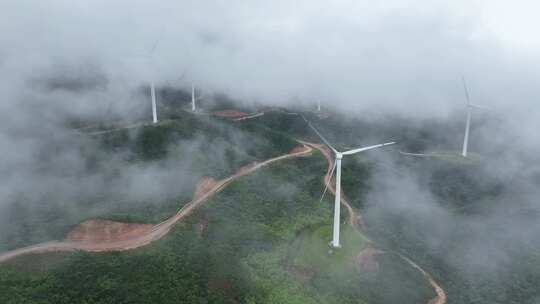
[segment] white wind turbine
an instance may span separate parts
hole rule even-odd
[[[151,94],[152,108],[153,122],[154,124],[158,122],[157,115],[156,98],[154,82],[155,81],[151,80]]]
[[[337,151],[317,130],[310,122],[306,120],[306,121],[310,127],[323,141],[335,154],[335,161],[334,166],[336,174],[335,200],[334,211],[333,234],[332,247],[336,248],[340,247],[340,214],[341,192],[341,161],[343,156],[356,154],[362,152],[390,145],[395,144],[395,142],[389,142],[381,144],[353,149],[348,151],[342,152]]]
[[[152,106],[152,110],[153,122],[154,124],[158,122],[157,116],[157,112],[156,95],[154,82],[153,78],[154,78],[153,72],[150,80],[151,98]],[[151,61],[153,56],[154,51],[156,48],[158,44],[159,40],[154,43],[154,44],[148,56],[147,57],[150,62],[151,65]]]
[[[463,146],[462,151],[462,156],[467,158],[470,127],[472,113],[472,109],[474,108],[481,109],[486,109],[486,108],[478,105],[472,104],[470,102],[470,98],[467,86],[465,80],[464,76],[462,79],[466,98],[467,106],[467,115],[465,131]]]
[[[192,82],[191,85],[191,108],[192,112],[196,112],[197,110],[197,104],[195,103],[203,98],[201,96],[197,97],[196,98],[194,82]],[[182,79],[184,76],[184,74],[179,78],[177,79]]]
[[[197,101],[202,99],[202,97],[201,96],[197,97],[195,95],[195,87],[193,82],[192,81],[191,90],[191,99],[192,111],[195,112],[197,111],[197,105],[196,103]]]

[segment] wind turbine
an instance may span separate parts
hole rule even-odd
[[[196,102],[204,98],[203,97],[203,96],[196,97],[195,87],[193,82],[192,81],[191,90],[191,101],[192,111],[195,112],[197,111],[197,104]]]
[[[317,111],[320,112],[321,112],[321,104],[319,99],[317,106]]]
[[[156,99],[155,89],[154,82],[155,81],[151,80],[151,94],[152,108],[153,122],[154,124],[158,122],[157,116]]]
[[[462,155],[463,157],[467,157],[468,149],[468,145],[470,129],[470,125],[471,121],[472,111],[474,108],[479,109],[485,109],[485,107],[473,104],[470,103],[470,98],[468,90],[465,79],[466,78],[462,77],[463,86],[464,88],[467,105],[467,114],[465,132],[463,146],[462,151]]]
[[[337,248],[341,247],[340,242],[340,215],[341,193],[341,163],[343,156],[351,155],[370,150],[390,145],[395,144],[395,142],[391,142],[349,150],[344,152],[340,152],[335,149],[322,135],[311,123],[304,118],[310,127],[323,141],[335,154],[335,163],[334,163],[336,175],[335,198],[334,210],[333,233],[333,239],[331,243],[332,247]],[[328,184],[325,186],[328,187]]]
[[[196,112],[197,108],[196,105],[196,101],[200,98],[196,98],[195,95],[195,87],[193,83],[193,81],[191,86],[192,90],[192,95],[191,93],[192,101],[192,111],[195,112]]]
[[[157,115],[157,110],[156,97],[154,81],[154,79],[153,81],[154,76],[152,72],[150,83],[151,94],[152,110],[153,122],[154,124],[158,122]],[[156,48],[158,44],[159,40],[157,40],[154,44],[147,58],[151,61],[154,51]]]

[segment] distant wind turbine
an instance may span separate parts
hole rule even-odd
[[[335,167],[336,177],[335,198],[334,211],[333,234],[332,247],[336,248],[341,247],[340,242],[340,214],[341,192],[341,161],[343,156],[356,154],[362,152],[386,146],[391,145],[396,143],[394,142],[389,142],[381,144],[371,146],[363,147],[342,152],[337,151],[322,135],[311,123],[304,118],[310,127],[323,141],[335,154]],[[332,171],[331,175],[334,173]]]
[[[154,124],[158,122],[157,113],[156,95],[155,90],[154,79],[153,81],[154,76],[152,73],[150,83],[151,94],[152,110],[153,122]],[[150,51],[149,55],[148,56],[150,62],[151,60],[154,52],[158,44],[159,40],[157,40],[154,44]]]
[[[191,87],[192,89],[192,111],[195,112],[196,110],[196,106],[195,89],[193,82]]]
[[[156,99],[155,88],[153,80],[151,80],[151,94],[152,108],[153,122],[154,124],[158,122],[157,115]]]
[[[317,108],[318,112],[321,112],[321,105],[320,101],[318,101]]]
[[[462,152],[462,156],[467,158],[470,127],[472,113],[473,108],[481,109],[486,109],[485,107],[473,104],[470,103],[470,98],[469,93],[464,76],[462,79],[467,104],[467,114],[465,132],[463,145]]]
[[[192,111],[195,112],[197,111],[197,101],[201,100],[202,98],[201,96],[197,97],[196,98],[195,91],[195,87],[193,82],[192,81],[191,90],[191,99]]]

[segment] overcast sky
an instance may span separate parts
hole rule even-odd
[[[57,0],[41,1],[22,0],[0,2],[0,44],[0,58],[1,77],[11,84],[5,90],[27,85],[26,80],[49,76],[56,69],[64,68],[63,73],[92,63],[109,81],[108,91],[117,91],[125,86],[137,86],[153,77],[159,83],[178,83],[185,86],[191,79],[208,91],[225,91],[236,97],[282,103],[297,97],[304,100],[322,99],[324,103],[361,111],[367,107],[428,116],[445,115],[449,110],[463,105],[462,74],[467,78],[474,102],[505,108],[512,104],[526,108],[532,103],[536,103],[540,38],[534,31],[540,26],[534,15],[540,5],[533,1],[414,1],[394,0],[377,3],[362,0],[346,1],[154,1],[89,1]],[[151,58],[147,55],[159,40]]]

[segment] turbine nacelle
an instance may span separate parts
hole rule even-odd
[[[354,149],[340,153],[343,155],[351,155],[365,151],[373,149],[378,148],[389,145],[392,145],[396,143],[397,142],[389,142],[385,143],[376,145],[370,146]]]

